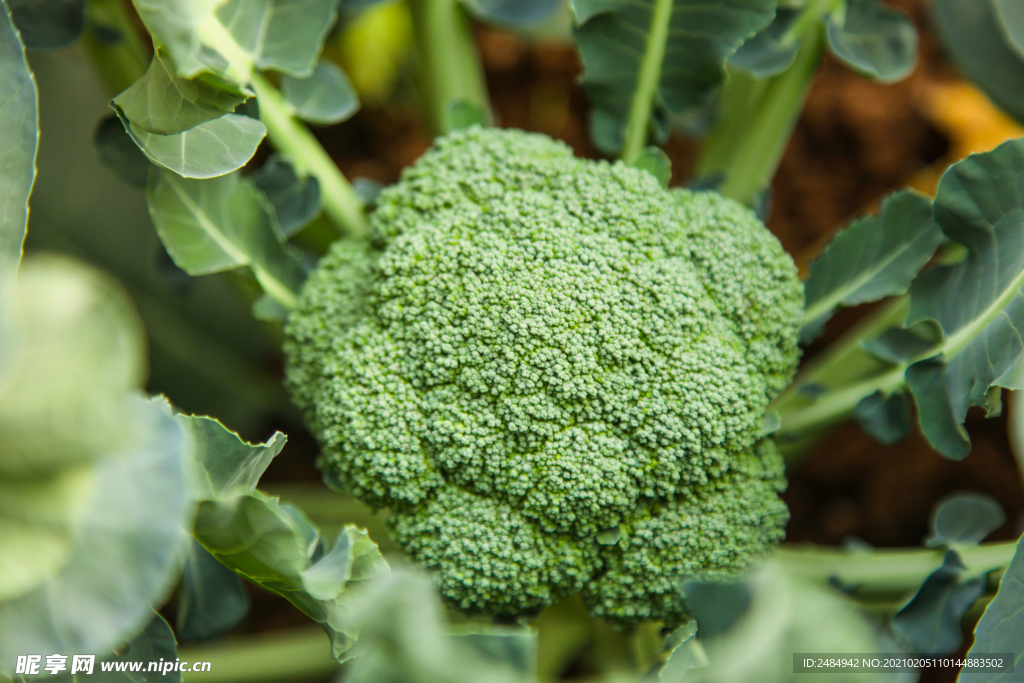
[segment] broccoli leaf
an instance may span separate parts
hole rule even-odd
[[[52,49],[66,47],[75,42],[81,35],[85,26],[85,0],[7,0],[11,14],[26,46],[33,49]]]
[[[0,1],[0,132],[0,240],[0,260],[17,264],[21,257],[28,217],[28,201],[36,174],[35,164],[38,141],[37,93],[34,79],[27,62],[23,45],[6,6]]]
[[[331,549],[321,556],[325,548],[318,531],[300,511],[258,491],[219,499],[202,501],[197,512],[195,536],[214,557],[241,576],[287,599],[322,626],[331,638],[333,658],[345,660],[359,632],[347,623],[346,616],[368,581],[389,570],[377,547],[363,531],[351,526],[345,527]]]
[[[779,7],[772,23],[744,43],[728,60],[730,68],[738,69],[749,73],[758,78],[767,78],[781,73],[793,63],[800,46],[799,41],[787,39],[788,32],[799,13],[796,9]]]
[[[345,616],[369,580],[390,570],[377,547],[362,530],[350,525],[343,529],[331,548],[326,547],[319,530],[300,510],[253,488],[263,471],[284,445],[285,436],[278,432],[265,444],[248,444],[215,420],[205,417],[178,415],[177,419],[192,437],[195,446],[196,482],[193,492],[200,500],[196,516],[194,536],[214,558],[237,574],[287,599],[322,626],[331,639],[334,659],[345,659],[358,633],[347,626]]]
[[[805,284],[805,326],[829,315],[839,305],[850,306],[879,300],[885,297],[906,292],[917,273],[931,258],[944,236],[933,217],[931,204],[927,198],[913,191],[903,190],[885,199],[879,214],[859,219],[839,234],[810,266],[810,274]]]
[[[288,439],[282,432],[276,432],[267,443],[254,445],[244,442],[238,434],[228,429],[218,421],[210,417],[178,415],[177,419],[188,431],[192,438],[195,463],[199,464],[195,484],[197,497],[202,499],[222,497],[239,493],[249,493],[254,490],[259,479],[274,457],[278,455]]]
[[[122,111],[115,106],[116,111],[128,133],[147,157],[154,163],[187,178],[212,178],[225,175],[242,167],[251,159],[267,131],[263,123],[246,115],[228,114],[193,127],[183,132],[171,135],[160,135],[148,132],[131,123]]]
[[[1014,140],[984,154],[976,154],[954,165],[942,178],[934,205],[935,218],[948,238],[967,247],[967,256],[960,262],[931,269],[921,274],[911,287],[911,304],[907,326],[926,320],[937,321],[946,337],[940,346],[943,356],[917,362],[908,369],[907,376],[919,408],[919,418],[926,436],[939,451],[951,457],[963,457],[969,449],[969,441],[962,427],[969,406],[981,406],[993,411],[991,387],[1013,368],[1024,353],[1021,335],[1024,330],[1024,246],[1024,140]]]
[[[900,441],[909,435],[912,424],[912,417],[909,398],[905,392],[897,391],[887,396],[877,392],[861,400],[855,410],[855,416],[862,429],[880,443],[890,445]]]
[[[465,4],[472,14],[486,22],[500,26],[512,28],[520,28],[527,27],[537,24],[545,19],[557,10],[561,4],[560,0],[465,0]]]
[[[690,662],[682,673],[670,678],[666,675],[672,667],[670,662],[660,679],[674,683],[753,683],[795,680],[793,652],[879,652],[879,647],[873,626],[854,604],[837,591],[790,572],[779,562],[766,562],[754,568],[744,580],[751,599],[745,610],[724,630],[706,639],[698,633],[705,649],[708,664],[702,668],[690,652],[682,652]],[[741,594],[726,594],[720,600],[710,601],[705,608],[722,610],[725,624],[743,601]]]
[[[194,642],[215,639],[231,631],[248,613],[250,606],[249,598],[239,577],[219,562],[196,541],[192,541],[178,592],[176,630],[181,642]]]
[[[69,657],[65,664],[67,668],[66,672],[43,678],[49,683],[151,683],[157,680],[169,683],[181,683],[182,673],[168,669],[167,673],[160,670],[155,676],[151,673],[126,671],[104,671],[101,663],[136,662],[155,663],[161,660],[173,664],[178,658],[178,650],[174,632],[160,614],[152,613],[152,617],[145,629],[127,643],[119,643],[112,653],[96,658],[91,674],[83,671],[74,674],[70,673],[73,660]],[[40,680],[36,677],[15,676],[16,683],[27,683]],[[42,663],[45,667],[45,658]]]
[[[513,638],[501,644],[493,639],[503,632],[497,630],[474,636],[461,635],[454,638],[446,632],[441,603],[429,577],[409,571],[397,571],[374,582],[346,620],[350,627],[359,631],[360,638],[355,650],[358,656],[350,665],[345,683],[377,683],[381,681],[402,681],[406,683],[476,683],[481,680],[490,683],[524,683],[534,680],[531,664],[532,637],[528,634],[509,629],[504,630],[506,638]]]
[[[910,74],[916,64],[918,36],[911,20],[903,13],[887,6],[878,0],[848,0],[845,7],[827,18],[827,40],[832,53],[850,68],[868,77],[886,83],[891,83],[901,80]]]
[[[625,124],[642,72],[654,73],[658,85],[651,126],[660,131],[654,137],[665,137],[665,118],[705,104],[724,78],[725,61],[745,40],[767,26],[774,16],[777,0],[738,0],[710,3],[700,0],[573,0],[572,6],[576,22],[574,35],[584,68],[582,84],[594,107],[592,114],[595,142],[605,153],[615,153],[622,147]]]
[[[291,164],[279,156],[274,155],[257,171],[249,176],[273,206],[283,238],[287,239],[294,236],[313,220],[321,210],[321,196],[319,183],[314,176],[300,178]]]
[[[119,178],[130,185],[140,188],[146,187],[151,162],[126,131],[117,114],[111,114],[100,121],[94,135],[94,143],[99,157],[103,164]]]
[[[282,95],[296,116],[308,122],[320,124],[337,124],[349,118],[360,108],[359,96],[345,74],[340,68],[331,62],[320,61],[310,76],[300,79],[284,75],[281,80]]]
[[[185,472],[187,445],[180,427],[160,403],[137,398],[132,402],[123,417],[136,434],[135,439],[97,462],[79,485],[84,486],[87,502],[72,519],[71,545],[66,558],[55,571],[37,576],[37,586],[0,603],[0,662],[10,667],[20,653],[106,652],[143,626],[152,613],[151,605],[164,601],[179,571],[187,537],[185,525],[191,514]],[[46,508],[37,508],[32,513],[49,522]],[[8,491],[19,491],[16,483],[0,479]],[[0,513],[17,515],[32,511],[7,509]],[[5,507],[14,501],[4,491]],[[4,557],[17,557],[5,546]]]
[[[951,549],[946,552],[943,564],[928,576],[912,599],[893,617],[892,626],[897,636],[909,645],[915,654],[944,654],[956,651],[962,640],[960,622],[964,614],[984,592],[985,576],[977,576],[964,580],[961,576],[966,569],[957,551]]]
[[[1024,665],[1024,648],[1020,647],[1021,633],[1024,633],[1024,540],[1019,540],[1013,559],[1001,579],[998,593],[986,608],[974,631],[974,642],[966,656],[980,656],[990,653],[1013,653],[1013,667],[1018,673]],[[958,679],[959,683],[1008,683],[1016,677],[1015,673],[964,670]]]
[[[966,545],[976,545],[1006,522],[1006,516],[998,502],[984,494],[969,492],[955,495],[941,502],[933,515],[931,535],[925,544],[932,547],[953,544]]]
[[[1024,121],[1024,89],[1019,87],[1024,80],[1024,62],[1001,30],[990,0],[933,0],[931,10],[938,35],[949,56],[959,69],[999,107],[1019,121]]]
[[[220,80],[211,75],[189,80],[177,77],[167,54],[158,48],[145,75],[113,100],[112,106],[139,130],[159,135],[171,135],[183,132],[206,122],[230,113],[251,95],[232,83]]]
[[[170,52],[179,77],[190,79],[203,72],[211,72],[241,85],[247,83],[254,69],[269,69],[300,78],[311,76],[325,38],[337,17],[337,0],[199,0],[133,0],[140,16],[152,34]]]
[[[1009,44],[1017,53],[1019,57],[1024,58],[1024,6],[1014,0],[991,0],[998,24]]]
[[[969,454],[971,446],[970,438],[962,424],[957,418],[950,394],[945,362],[939,357],[934,357],[911,364],[906,370],[905,375],[906,382],[915,400],[919,422],[925,437],[935,450],[952,460],[962,460]]]
[[[662,186],[667,188],[671,178],[671,161],[667,154],[660,148],[655,146],[648,146],[635,163],[635,167],[650,173],[657,179]]]
[[[267,293],[288,309],[294,306],[295,295],[304,277],[301,265],[285,248],[279,239],[272,209],[251,180],[232,174],[208,180],[187,179],[170,173],[153,170],[147,192],[151,215],[157,230],[175,263],[191,275],[200,275],[249,266]]]

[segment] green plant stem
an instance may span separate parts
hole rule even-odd
[[[802,393],[809,387],[818,386],[827,388],[838,387],[861,380],[866,376],[875,377],[889,367],[863,350],[863,342],[876,337],[889,328],[903,323],[909,309],[909,296],[903,295],[886,302],[848,331],[818,356],[803,367],[793,383],[769,405],[769,410],[778,411],[783,418],[783,427],[776,434],[776,439],[784,450],[789,448],[790,437],[795,438],[804,436],[788,428],[785,418],[804,408],[811,406],[816,401]],[[822,429],[834,423],[823,423],[818,426]],[[790,449],[794,458],[798,449]]]
[[[805,433],[821,429],[849,417],[860,401],[876,392],[888,395],[905,387],[907,369],[916,362],[941,355],[948,362],[959,354],[999,316],[1024,285],[1024,271],[1022,271],[983,312],[950,336],[923,352],[882,372],[837,388],[805,405],[779,409],[782,424],[775,438],[798,437]]]
[[[308,128],[294,117],[279,92],[261,74],[253,73],[249,79],[257,98],[261,119],[267,128],[269,138],[275,147],[289,159],[298,173],[311,175],[316,178],[320,186],[325,212],[347,237],[364,238],[368,232],[368,226],[361,202],[355,191],[333,161]]]
[[[785,40],[801,42],[792,64],[783,73],[763,81],[741,74],[732,74],[724,90],[721,118],[706,142],[697,165],[697,176],[710,177],[722,172],[725,176],[719,191],[724,195],[746,204],[751,203],[762,189],[768,186],[775,173],[801,111],[824,50],[822,17],[835,8],[837,0],[812,0],[790,30]]]
[[[410,0],[409,5],[412,15],[420,69],[420,82],[429,126],[437,135],[451,132],[450,112],[453,105],[462,102],[480,110],[488,123],[492,120],[484,75],[473,37],[470,19],[460,0]]]
[[[882,549],[849,552],[841,549],[806,545],[784,545],[774,555],[791,573],[825,583],[835,580],[853,589],[853,597],[898,596],[917,589],[927,576],[942,565],[946,548]],[[968,577],[1007,568],[1014,555],[1017,541],[1009,541],[973,546],[956,546],[965,566]]]
[[[126,89],[145,73],[150,61],[151,51],[141,38],[126,13],[122,0],[91,0],[86,5],[86,26],[81,45],[94,67],[100,79],[109,92],[116,94]],[[101,38],[100,32],[107,34],[105,39]],[[116,40],[109,40],[116,35]]]
[[[211,662],[210,671],[184,673],[181,679],[186,682],[205,683],[269,683],[275,681],[293,681],[328,677],[340,671],[340,666],[332,660],[330,642],[320,627],[306,627],[230,640],[207,646],[186,647],[179,650],[179,660],[190,662]]]
[[[665,53],[673,4],[672,0],[656,0],[652,14],[650,30],[648,31],[644,55],[641,64],[636,87],[632,99],[625,134],[625,140],[621,158],[628,164],[634,164],[643,151],[647,143],[651,114],[661,74]]]

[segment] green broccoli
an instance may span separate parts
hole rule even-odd
[[[798,359],[797,335],[804,297],[793,262],[750,210],[714,194],[663,189],[652,175],[625,165],[576,159],[568,147],[538,134],[476,128],[445,136],[380,197],[369,245],[339,241],[308,279],[287,328],[288,385],[324,448],[320,463],[329,481],[376,507],[388,507],[394,537],[415,560],[434,571],[443,596],[465,611],[509,619],[530,615],[559,599],[580,592],[593,613],[623,627],[650,618],[676,624],[687,616],[677,589],[682,578],[731,577],[780,540],[789,514],[777,495],[785,486],[781,458],[762,430],[766,405],[790,381]]]

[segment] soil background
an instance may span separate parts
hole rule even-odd
[[[945,59],[928,23],[926,0],[886,0],[912,16],[920,34],[920,64],[909,78],[892,86],[879,84],[857,75],[826,55],[776,179],[768,225],[803,266],[837,229],[859,214],[873,209],[884,195],[907,185],[923,170],[942,167],[951,143],[929,112],[928,94],[935,86],[957,81],[956,71]],[[1024,498],[1021,474],[1010,451],[1005,417],[990,419],[971,412],[967,425],[974,447],[964,462],[952,462],[935,453],[918,433],[893,446],[881,446],[850,423],[833,430],[790,474],[790,486],[784,497],[792,512],[787,541],[838,545],[854,537],[878,547],[919,546],[928,532],[930,515],[937,502],[955,492],[974,491],[992,495],[1005,509],[1008,521],[989,540],[1008,540],[1020,533]],[[598,156],[587,136],[587,102],[576,82],[581,68],[572,46],[530,42],[503,31],[478,26],[477,36],[499,125],[543,132],[567,142],[582,156]],[[348,177],[364,176],[389,184],[428,147],[429,138],[413,104],[365,108],[347,123],[317,132]],[[309,436],[291,433],[289,447],[267,473],[267,481],[318,480],[312,461],[316,448]],[[309,622],[276,597],[255,590],[253,613],[240,631],[258,631]],[[673,162],[673,185],[685,183],[697,149],[697,143],[675,135],[665,147]],[[805,353],[808,359],[865,313],[864,308],[843,311],[830,323],[828,334]],[[927,673],[921,681],[953,681],[954,675]],[[967,625],[963,650],[969,646],[971,624]]]

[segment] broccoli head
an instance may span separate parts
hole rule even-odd
[[[790,380],[798,360],[797,333],[804,296],[792,261],[752,211],[714,194],[663,189],[651,174],[623,165],[577,159],[566,146],[538,134],[475,128],[445,136],[380,197],[369,243],[337,242],[310,276],[287,326],[288,385],[322,445],[326,479],[375,507],[388,507],[394,537],[414,559],[434,571],[444,597],[463,610],[506,618],[528,615],[565,596],[581,593],[592,611],[622,626],[650,618],[675,623],[686,617],[677,590],[682,577],[728,578],[781,539],[788,514],[777,493],[785,486],[780,455],[762,435],[765,406]]]

